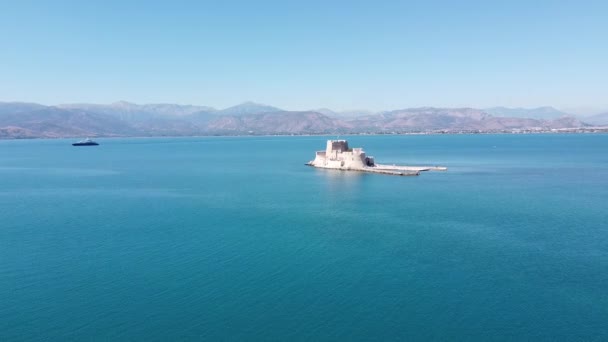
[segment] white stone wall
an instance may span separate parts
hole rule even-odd
[[[318,151],[312,164],[315,166],[332,168],[347,169],[360,169],[366,167],[366,155],[362,148],[349,149],[347,141],[343,140],[328,140],[327,142],[326,151]]]
[[[326,162],[326,152],[324,151],[317,151],[316,154],[315,158],[313,162],[313,165],[318,166],[325,166]]]

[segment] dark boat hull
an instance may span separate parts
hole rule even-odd
[[[99,144],[95,142],[88,142],[84,143],[73,143],[72,146],[98,146]]]

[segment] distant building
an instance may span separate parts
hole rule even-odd
[[[367,166],[369,167],[374,166],[374,158],[366,156],[366,154],[362,148],[349,148],[347,140],[327,140],[326,151],[316,151],[315,161],[312,161],[313,166],[335,168],[352,169],[350,168],[359,169]]]
[[[358,171],[398,175],[418,175],[420,171],[437,170],[448,170],[444,167],[434,166],[425,167],[409,166],[381,165],[376,164],[374,158],[366,155],[362,148],[349,148],[347,140],[328,140],[325,151],[317,151],[314,160],[307,163],[307,165],[322,168],[343,170],[350,171]]]

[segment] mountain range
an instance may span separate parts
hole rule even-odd
[[[585,122],[588,122],[589,124],[596,125],[603,125],[608,126],[608,112],[604,112],[606,113],[601,113],[587,117],[585,118]]]
[[[583,127],[603,123],[608,117],[607,113],[587,123],[551,107],[543,107],[531,109],[496,107],[490,109],[421,107],[379,112],[361,111],[337,112],[327,109],[300,111],[288,111],[272,106],[249,102],[223,109],[202,106],[169,104],[136,104],[122,101],[110,104],[67,104],[48,106],[34,103],[0,102],[0,138],[45,138],[97,136],[181,136],[206,135],[290,134],[396,133],[440,131],[450,132],[463,131],[502,131],[535,129],[542,130]]]
[[[521,108],[497,107],[485,108],[484,111],[492,115],[502,117],[506,117],[527,118],[549,120],[558,118],[569,115],[564,112],[550,106],[542,106],[544,107],[530,108]]]

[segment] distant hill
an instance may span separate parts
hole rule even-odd
[[[300,112],[278,111],[280,112],[265,113],[235,116],[219,116],[209,122],[206,128],[207,132],[220,132],[232,134],[237,133],[276,134],[287,134],[312,133],[316,134],[325,133],[334,133],[348,130],[350,126],[342,121],[330,118],[324,114],[309,111],[305,112]]]
[[[205,106],[182,105],[174,104],[146,104],[140,105],[124,101],[120,101],[110,104],[65,104],[59,105],[56,107],[67,109],[80,109],[88,111],[111,115],[118,117],[123,120],[139,120],[146,119],[150,117],[156,117],[163,116],[176,117],[189,115],[198,112],[213,112],[217,110],[213,108]]]
[[[82,110],[110,116],[118,119],[124,124],[129,126],[140,135],[195,135],[202,131],[195,121],[190,119],[196,114],[201,113],[205,115],[218,111],[212,107],[187,105],[169,104],[146,104],[140,105],[123,101],[119,101],[108,105],[100,104],[67,104],[59,105],[58,108],[73,110]]]
[[[608,112],[604,113],[602,113],[587,117],[583,118],[582,120],[587,123],[595,125],[608,125]]]
[[[438,131],[498,131],[520,129],[548,129],[584,127],[588,125],[571,116],[561,116],[557,118],[545,119],[494,116],[483,110],[471,108],[438,108],[432,107],[410,108],[374,113],[360,111],[356,116],[340,115],[328,109],[321,113],[317,111],[286,111],[271,106],[248,102],[221,110],[203,106],[189,106],[169,104],[151,104],[141,105],[125,102],[119,102],[107,105],[91,104],[70,104],[55,106],[11,102],[0,104],[0,138],[12,138],[108,136],[178,136],[211,135],[274,134],[312,134],[417,132]],[[605,122],[607,114],[596,116],[593,122]]]
[[[492,115],[500,117],[527,118],[548,120],[555,119],[564,116],[569,116],[569,114],[550,106],[543,106],[545,107],[529,108],[520,108],[498,107],[487,108],[483,110]]]
[[[585,125],[574,118],[547,120],[541,120],[525,118],[503,117],[495,117],[479,109],[467,108],[445,108],[424,107],[390,111],[350,121],[353,126],[372,132],[413,131],[446,130],[456,131],[463,130],[477,130],[484,131],[533,128],[545,129],[575,127],[581,127]]]
[[[330,109],[326,108],[319,108],[321,109],[310,110],[316,112],[323,114],[332,118],[336,118],[349,119],[364,116],[374,115],[374,112],[366,110],[356,110],[338,111],[334,111]]]
[[[244,115],[266,113],[275,112],[279,112],[284,111],[276,107],[260,104],[253,102],[246,102],[224,109],[220,110],[215,113],[217,115],[225,115],[240,116]]]
[[[0,129],[2,132],[0,135],[6,138],[59,137],[106,136],[124,136],[138,134],[139,132],[127,123],[112,116],[91,112],[79,109],[64,109],[56,107],[38,106],[33,106],[31,110],[17,110],[10,112],[5,104],[0,104]]]
[[[29,112],[41,109],[46,108],[46,106],[34,103],[16,102],[0,102],[0,115],[20,113],[25,112]]]

